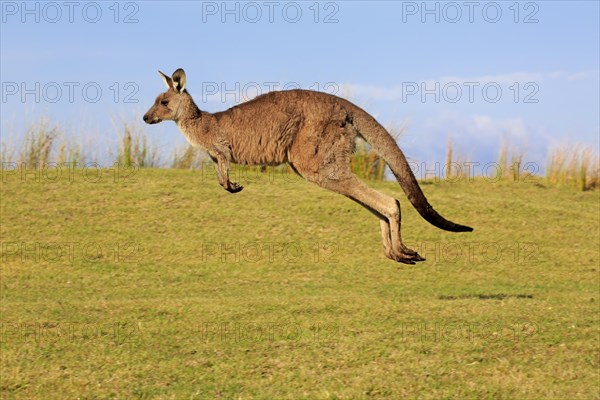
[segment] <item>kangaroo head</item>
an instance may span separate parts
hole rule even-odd
[[[172,78],[159,71],[159,73],[166,85],[168,90],[157,97],[153,106],[148,110],[143,119],[146,123],[151,124],[159,123],[164,120],[169,120],[178,121],[182,116],[191,100],[191,96],[185,91],[186,77],[184,70],[180,68],[173,73]]]

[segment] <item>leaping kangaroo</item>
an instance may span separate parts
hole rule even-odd
[[[186,73],[178,68],[171,77],[159,72],[168,90],[157,97],[154,104],[142,118],[147,124],[154,124],[166,120],[174,120],[191,145],[205,149],[216,164],[219,184],[232,193],[240,192],[243,187],[229,180],[228,171],[231,162],[248,165],[278,165],[287,162],[294,171],[306,179],[322,187],[344,195],[365,207],[379,218],[385,255],[395,261],[408,264],[426,260],[416,252],[404,246],[401,239],[401,214],[399,201],[367,186],[350,170],[350,158],[354,151],[356,137],[360,136],[385,160],[411,203],[423,218],[436,227],[453,232],[466,232],[474,229],[448,221],[435,211],[424,195],[402,152],[391,135],[368,113],[345,99],[321,92],[306,90],[294,90],[269,92],[222,112],[208,113],[199,109],[186,89]]]

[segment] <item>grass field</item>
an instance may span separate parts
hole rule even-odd
[[[215,178],[198,171],[142,169],[132,176],[120,171],[63,171],[61,176],[18,172],[2,176],[1,398],[407,398],[599,398],[599,192],[546,187],[532,179],[509,183],[483,180],[421,184],[432,205],[446,218],[475,227],[473,234],[454,234],[438,230],[422,220],[406,200],[398,184],[389,181],[371,184],[400,199],[403,209],[403,240],[428,259],[414,266],[398,264],[384,258],[377,219],[348,199],[289,176],[265,175],[239,179],[246,189],[233,196],[219,187]]]

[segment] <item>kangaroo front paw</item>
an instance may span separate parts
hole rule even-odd
[[[225,188],[228,192],[232,193],[236,193],[241,191],[243,188],[244,187],[236,183],[229,183],[227,187]]]

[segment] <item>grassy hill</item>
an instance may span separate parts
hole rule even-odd
[[[495,183],[483,180],[422,184],[431,204],[448,219],[475,227],[471,234],[455,234],[437,230],[419,217],[395,182],[372,183],[374,187],[399,198],[403,209],[403,240],[428,260],[411,267],[384,258],[377,219],[354,202],[288,175],[257,175],[239,179],[246,189],[232,196],[217,185],[216,178],[197,171],[142,169],[132,176],[112,171],[63,171],[61,176],[19,172],[2,176],[1,354],[2,398],[156,398],[451,398],[599,398],[599,192],[574,192],[529,181]]]

